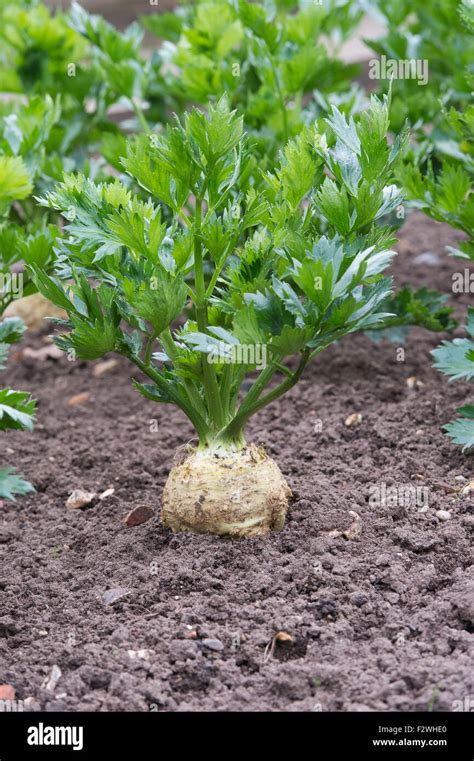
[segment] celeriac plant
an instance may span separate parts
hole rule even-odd
[[[163,493],[162,522],[173,529],[242,536],[260,534],[283,527],[289,489],[276,463],[260,448],[245,441],[245,428],[250,418],[293,387],[310,361],[344,335],[381,325],[389,316],[379,308],[390,292],[391,281],[381,274],[391,261],[393,238],[380,219],[399,203],[399,191],[390,181],[402,141],[387,145],[388,104],[375,98],[355,122],[334,109],[324,131],[310,126],[286,146],[277,170],[265,176],[266,191],[258,196],[246,174],[253,150],[243,131],[243,122],[224,97],[205,114],[195,108],[160,135],[143,136],[129,148],[123,167],[150,195],[145,203],[118,181],[99,185],[81,175],[70,175],[40,202],[63,213],[67,221],[58,249],[56,275],[33,263],[30,268],[39,291],[70,315],[55,342],[78,358],[92,360],[114,351],[129,359],[142,374],[133,381],[137,390],[150,401],[178,406],[193,424],[199,441],[193,454],[172,469]],[[246,377],[258,372],[246,393],[240,394]],[[162,207],[172,212],[171,224],[163,222]],[[336,137],[329,149],[325,131]]]

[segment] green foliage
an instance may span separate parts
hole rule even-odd
[[[52,15],[46,5],[36,2],[30,3],[20,2],[2,4],[0,8],[0,57],[1,63],[0,90],[20,93],[25,92],[31,94],[60,93],[66,82],[68,63],[79,60],[84,53],[84,47],[79,36],[70,29],[63,14]]]
[[[132,24],[122,33],[117,30],[100,16],[90,14],[77,3],[73,1],[68,21],[69,25],[89,43],[88,50],[92,58],[90,73],[106,92],[102,94],[106,101],[113,101],[122,96],[130,99],[135,97],[142,98],[147,80],[147,68],[139,53],[144,33],[136,23]]]
[[[414,60],[428,62],[428,84],[419,84],[416,78],[396,78],[393,83],[393,97],[390,114],[391,123],[395,130],[401,129],[407,119],[413,127],[419,128],[418,139],[423,141],[424,137],[422,128],[424,124],[438,125],[443,118],[441,104],[461,108],[469,102],[472,88],[472,63],[474,51],[474,39],[469,21],[472,17],[472,5],[469,0],[445,0],[433,3],[422,0],[371,0],[370,4],[387,27],[387,31],[383,38],[366,43],[380,56],[385,56],[387,60]],[[439,149],[447,136],[435,129],[430,138],[432,144],[439,142]],[[380,91],[385,93],[390,83],[386,80],[380,83]]]
[[[67,221],[59,242],[55,276],[42,264],[30,259],[29,268],[40,292],[67,311],[70,317],[56,343],[86,360],[113,351],[128,357],[151,382],[134,381],[138,391],[151,400],[179,405],[195,426],[202,446],[240,442],[248,418],[296,383],[307,362],[334,341],[351,332],[381,326],[391,316],[381,308],[390,291],[390,281],[382,275],[392,257],[390,232],[380,221],[399,201],[399,192],[391,181],[403,138],[390,147],[386,139],[388,103],[373,99],[369,108],[354,121],[335,108],[324,126],[322,122],[307,128],[286,147],[276,171],[254,177],[262,192],[258,194],[248,181],[247,169],[254,155],[243,131],[243,121],[224,96],[204,113],[195,108],[159,135],[132,140],[123,163],[128,175],[152,196],[143,201],[120,180],[100,184],[80,174],[69,175],[40,201],[45,207],[61,212]],[[245,8],[246,20],[270,46],[278,44],[266,24],[262,8]],[[245,375],[257,368],[261,374],[243,399],[238,396]],[[273,377],[281,372],[285,378],[275,387],[264,392]],[[284,364],[294,356],[297,368]]]
[[[27,430],[32,430],[33,426],[36,405],[28,393],[13,390],[9,388],[0,388],[0,433],[8,429]],[[0,321],[0,369],[4,369],[10,345],[19,341],[24,333],[24,324],[19,318],[6,318]],[[0,498],[14,499],[16,495],[22,495],[34,490],[32,486],[19,476],[10,468],[0,468]]]
[[[473,192],[474,172],[474,106],[469,106],[463,114],[453,110],[449,112],[449,120],[453,128],[456,139],[456,150],[451,150],[451,156],[444,159],[437,173],[430,163],[425,173],[416,161],[403,163],[397,173],[398,178],[405,188],[408,199],[412,201],[413,206],[420,209],[434,219],[448,224],[465,232],[468,236],[468,240],[459,243],[459,248],[451,252],[456,255],[468,259],[474,259],[474,196]]]
[[[319,94],[349,90],[349,81],[357,72],[357,67],[345,64],[330,54],[322,36],[330,37],[334,46],[349,35],[363,15],[357,3],[328,1],[321,5],[295,1],[280,9],[273,3],[238,0],[199,0],[174,14],[164,14],[142,17],[141,22],[150,30],[168,41],[152,63],[154,73],[161,83],[157,95],[171,100],[174,110],[180,110],[185,103],[199,103],[204,105],[227,94],[231,103],[244,117],[247,130],[259,149],[260,159],[274,160],[278,150],[291,136],[296,135],[309,120],[315,101],[304,102],[303,96],[317,89]]]
[[[385,321],[384,328],[375,332],[370,332],[370,337],[376,341],[386,338],[397,343],[403,343],[412,326],[418,326],[434,332],[440,332],[452,330],[458,324],[452,317],[453,309],[445,304],[449,298],[443,294],[423,288],[413,291],[408,287],[404,287],[384,303],[384,309],[393,315]]]
[[[472,380],[474,376],[474,339],[474,317],[474,309],[469,307],[466,330],[470,338],[457,338],[452,341],[445,341],[432,352],[435,360],[433,365],[444,374],[448,376],[451,381],[458,380]],[[463,416],[443,426],[455,444],[462,445],[464,451],[474,446],[474,405],[466,405],[458,409],[458,413]]]
[[[3,499],[15,500],[15,496],[22,496],[35,491],[33,486],[16,473],[14,468],[0,468],[0,498]]]
[[[9,429],[32,430],[33,426],[33,420],[35,408],[35,404],[31,399],[28,393],[20,392],[8,388],[0,390],[0,432]]]

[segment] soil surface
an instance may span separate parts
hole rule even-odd
[[[40,402],[35,433],[9,433],[1,457],[33,481],[38,493],[2,506],[0,523],[3,558],[0,576],[0,683],[10,683],[31,710],[269,710],[274,711],[449,710],[473,694],[474,588],[472,546],[474,499],[459,493],[472,474],[472,455],[464,455],[439,431],[473,390],[463,383],[450,384],[430,366],[430,351],[441,338],[416,329],[406,342],[404,362],[388,340],[375,345],[365,336],[347,337],[311,366],[296,389],[252,420],[247,439],[263,445],[280,465],[294,492],[285,530],[264,538],[234,541],[209,536],[173,535],[159,524],[159,495],[177,450],[191,439],[192,431],[178,410],[148,402],[131,388],[131,369],[123,362],[97,378],[93,373],[94,363],[68,362],[66,358],[39,360],[18,353],[12,357],[5,381],[15,388],[29,389]],[[456,233],[415,213],[404,226],[394,271],[397,285],[408,283],[451,291],[451,274],[464,268],[463,262],[447,257],[444,245],[455,243]],[[98,493],[114,487],[114,493],[85,510],[66,508],[66,499],[76,487]],[[138,505],[154,509],[154,518],[128,529],[121,520]],[[348,539],[333,532],[347,530],[354,520],[349,511],[358,513],[360,534]],[[46,346],[47,328],[28,340],[35,349]],[[353,412],[362,414],[361,424],[348,428],[344,422]],[[68,403],[77,394],[88,394],[81,404]],[[375,499],[384,487],[393,500]],[[438,510],[450,511],[450,520],[437,518]],[[406,494],[418,497],[412,505]]]

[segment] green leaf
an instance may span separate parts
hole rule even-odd
[[[125,280],[123,284],[125,297],[130,305],[141,318],[148,321],[152,325],[154,332],[158,335],[171,325],[174,319],[179,315],[183,308],[187,297],[187,290],[183,279],[180,275],[173,276],[168,273],[157,269],[148,282],[142,282],[138,283],[130,280]]]
[[[172,403],[172,398],[165,393],[154,385],[150,384],[142,384],[134,379],[132,380],[134,388],[139,391],[142,396],[149,400],[160,403]]]
[[[233,324],[233,334],[238,339],[241,344],[251,345],[266,344],[266,336],[259,326],[254,304],[252,303],[242,308],[235,314]]]
[[[132,143],[128,145],[126,158],[122,162],[125,169],[140,185],[173,209],[177,211],[182,208],[190,192],[188,181],[182,181],[174,175],[173,161],[180,161],[180,154],[171,159],[171,167],[169,161],[161,161],[161,155],[157,149],[153,137],[142,135]]]
[[[466,330],[471,337],[474,338],[474,308],[470,307],[468,307],[468,315],[466,325]]]
[[[29,430],[33,430],[34,417],[36,405],[27,392],[20,392],[8,388],[4,389],[0,389],[0,430],[12,429]]]
[[[204,113],[196,109],[186,116],[185,125],[186,131],[194,141],[205,158],[208,165],[213,166],[218,159],[230,153],[241,141],[243,132],[243,116],[237,116],[236,111],[231,110],[228,97],[224,95],[219,100],[215,106],[209,105],[209,114],[206,118]]]
[[[472,419],[474,419],[474,405],[466,405],[459,408],[458,408],[457,412],[463,416]]]
[[[339,234],[346,235],[351,231],[351,223],[349,213],[349,202],[347,193],[345,187],[338,187],[334,181],[326,177],[321,188],[315,196],[315,200],[317,207]]]
[[[379,340],[386,337],[394,341],[404,340],[408,331],[404,329],[416,325],[435,332],[450,330],[458,324],[452,318],[453,309],[446,305],[447,296],[443,294],[423,288],[414,292],[408,287],[404,287],[382,305],[384,310],[392,314],[379,334],[371,334],[372,340]],[[399,327],[403,329],[402,333],[399,332]]]
[[[34,487],[20,476],[16,474],[15,469],[11,468],[0,468],[0,498],[3,499],[15,500],[15,496],[22,496],[35,491]]]
[[[16,317],[7,317],[0,321],[0,343],[11,344],[20,341],[24,333],[26,326],[20,318]]]
[[[140,23],[150,32],[160,38],[174,42],[178,42],[183,26],[183,21],[181,17],[175,13],[165,12],[154,14],[143,15],[139,17]]]
[[[282,358],[299,353],[303,349],[305,348],[312,334],[312,330],[308,327],[302,328],[285,325],[282,330],[281,334],[272,338],[269,344],[269,348],[272,354]]]
[[[278,27],[268,15],[265,8],[249,2],[245,0],[239,0],[238,6],[241,19],[245,27],[252,31],[254,35],[265,41],[270,51],[275,50],[278,39],[279,31]]]
[[[56,278],[47,274],[44,270],[31,263],[30,269],[34,282],[39,292],[47,299],[60,308],[68,312],[72,310],[73,306],[62,286],[61,282]]]
[[[283,197],[290,205],[292,209],[296,209],[313,185],[315,181],[317,171],[322,162],[318,160],[311,148],[309,130],[305,130],[285,147],[284,154],[284,159],[278,175]]]
[[[444,429],[452,439],[455,444],[463,446],[463,452],[474,446],[474,419],[459,418],[443,426]]]
[[[461,379],[470,380],[474,377],[474,359],[469,357],[469,352],[474,351],[474,343],[468,339],[457,338],[452,341],[443,341],[440,346],[435,349],[431,352],[435,360],[434,366],[444,374],[449,376],[453,380],[457,380]]]
[[[73,350],[77,358],[87,360],[97,359],[116,349],[119,336],[116,326],[105,317],[90,320],[82,319],[74,314],[71,318],[71,323],[73,328],[70,333],[58,337],[54,340],[58,346],[65,351]]]
[[[22,158],[20,157],[0,156],[0,202],[10,202],[27,198],[33,192],[33,183],[29,172]]]

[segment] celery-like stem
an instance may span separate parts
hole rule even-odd
[[[200,415],[205,419],[207,418],[207,413],[201,397],[198,390],[190,378],[184,378],[183,383],[187,392],[190,402],[194,404]],[[169,328],[160,334],[160,340],[162,345],[170,359],[174,362],[177,355],[176,346],[170,330]]]
[[[298,381],[309,360],[310,354],[309,348],[301,353],[300,361],[296,369],[293,373],[264,396],[260,397],[261,392],[275,371],[274,367],[268,367],[262,372],[231,422],[221,431],[218,438],[223,440],[236,439],[242,432],[250,417],[281,396],[294,386]],[[269,372],[273,369],[273,373]]]
[[[196,307],[196,316],[199,332],[207,333],[207,308],[203,262],[202,247],[200,238],[202,209],[202,197],[196,198],[194,234],[194,262]],[[202,359],[203,377],[209,415],[218,430],[224,423],[224,416],[215,369],[208,361],[208,357],[204,355]]]
[[[210,431],[206,422],[189,401],[180,394],[173,385],[168,382],[152,365],[147,365],[136,355],[130,354],[129,358],[144,374],[148,376],[163,393],[170,397],[170,400],[185,413],[195,428],[199,437],[200,445],[206,446],[210,439]]]
[[[142,128],[145,133],[150,133],[151,129],[149,124],[140,105],[133,98],[129,98],[130,102],[132,106],[134,112]]]

